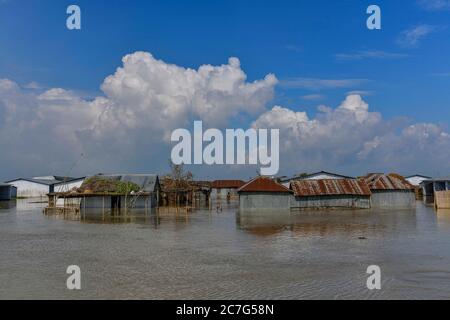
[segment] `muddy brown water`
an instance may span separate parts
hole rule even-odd
[[[43,203],[33,203],[29,199],[0,204],[0,299],[7,299],[436,299],[450,299],[450,211],[436,212],[418,202],[416,210],[373,211],[327,211],[294,212],[290,214],[267,213],[237,214],[235,202],[224,206],[221,212],[201,210],[185,215],[134,212],[123,218],[89,212],[82,221],[46,216],[42,214]],[[382,274],[382,290],[371,291],[366,288],[367,267],[374,264],[380,266]],[[66,288],[66,270],[69,265],[78,265],[81,269],[81,290],[71,291]]]

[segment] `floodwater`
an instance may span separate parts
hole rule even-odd
[[[46,216],[42,214],[43,203],[31,203],[28,199],[12,203],[0,203],[0,299],[300,299],[450,299],[450,211],[437,213],[431,208],[418,203],[416,210],[396,211],[327,211],[294,212],[290,214],[236,214],[236,204],[224,205],[222,212],[202,210],[188,214],[161,213],[158,218],[155,213],[130,213],[127,218],[107,217],[94,213],[81,221]],[[68,265],[78,265],[81,269],[81,290],[67,290],[66,285]],[[381,269],[381,290],[368,290],[366,285],[368,265],[378,265]]]

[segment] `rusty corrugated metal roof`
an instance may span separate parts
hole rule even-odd
[[[364,179],[367,184],[371,190],[410,190],[414,188],[405,178],[397,174],[392,173],[390,174],[371,173],[365,176]]]
[[[212,182],[211,187],[212,188],[216,189],[227,188],[237,188],[235,189],[242,187],[245,183],[244,181],[240,180],[216,180]]]
[[[252,180],[251,180],[238,189],[238,192],[266,192],[287,193],[291,193],[292,191],[284,186],[276,182],[272,179],[268,177],[258,177]]]
[[[343,195],[355,195],[370,196],[371,194],[370,190],[368,186],[363,180],[349,179],[326,179],[322,180],[303,180],[295,181],[291,182],[290,187],[294,192],[295,196],[320,196]]]

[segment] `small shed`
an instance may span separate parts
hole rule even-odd
[[[211,200],[232,199],[237,199],[238,195],[237,190],[245,184],[245,182],[241,180],[216,180],[211,183]]]
[[[14,199],[17,197],[17,189],[15,186],[8,184],[0,184],[0,201],[6,201]]]
[[[437,209],[450,209],[450,176],[444,177],[435,179],[431,179],[422,181],[421,186],[424,196],[423,200],[425,204],[430,204],[434,203]]]
[[[415,207],[416,203],[416,198],[414,188],[405,178],[400,175],[393,173],[389,174],[375,173],[365,175],[364,180],[369,187],[372,194],[371,199],[371,207],[378,209],[410,209]]]
[[[104,174],[86,178],[81,186],[65,192],[53,193],[49,193],[49,208],[59,207],[62,203],[62,207],[76,207],[84,209],[100,209],[104,210],[113,209],[147,209],[156,207],[158,204],[160,189],[159,179],[157,175],[153,174],[120,174],[102,175]]]
[[[321,180],[302,180],[291,182],[290,189],[294,191],[294,199],[291,205],[292,209],[325,209],[329,208],[350,209],[369,209],[371,192],[367,184],[363,180],[349,179],[325,179]]]
[[[158,203],[160,188],[159,177],[155,174],[111,174],[107,175],[103,174],[94,177],[121,183],[122,185],[129,183],[130,186],[136,186],[138,190],[123,190],[115,195],[112,194],[106,190],[101,191],[99,197],[91,196],[81,202],[81,208],[102,208],[104,205],[104,197],[106,197],[106,201],[108,208],[130,208],[140,209],[157,207]],[[87,178],[81,187],[82,189],[85,183],[90,183]],[[91,190],[95,194],[97,190]],[[90,186],[86,186],[88,189]]]
[[[267,177],[260,176],[251,180],[243,185],[242,187],[237,190],[239,197],[239,208],[241,211],[252,210],[290,210],[291,203],[292,191],[284,186]]]

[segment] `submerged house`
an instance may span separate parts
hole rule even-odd
[[[65,180],[69,180],[74,179],[69,177],[51,176],[39,176],[41,177],[27,178],[19,178],[14,180],[6,181],[5,183],[13,185],[17,188],[17,197],[24,198],[38,198],[46,197],[50,193],[54,192],[54,185],[62,182]]]
[[[300,180],[291,182],[290,188],[294,193],[294,197],[290,208],[297,209],[323,209],[327,208],[362,209],[370,209],[370,202],[371,192],[368,186],[363,180],[349,179],[324,179],[320,180]]]
[[[59,205],[62,199],[63,207],[77,207],[83,209],[137,209],[147,209],[156,207],[158,204],[160,189],[159,179],[157,175],[153,174],[118,174],[104,175],[102,174],[85,179],[81,186],[73,189],[67,192],[55,193],[50,193],[49,207],[54,207]]]
[[[215,200],[228,199],[237,199],[238,195],[237,190],[245,184],[245,182],[241,180],[216,180],[211,183],[211,199]]]
[[[372,194],[371,199],[371,207],[381,209],[410,209],[415,207],[416,203],[416,198],[413,186],[401,176],[397,174],[370,173],[363,178],[369,187]]]
[[[430,204],[434,203],[435,207],[438,209],[450,209],[450,176],[446,177],[435,179],[431,179],[422,181],[421,186],[423,193],[423,200],[425,204]]]
[[[304,180],[330,180],[351,179],[356,179],[353,177],[347,176],[335,173],[333,173],[325,171],[314,172],[316,173],[306,174],[302,174],[294,176],[294,177],[283,179],[280,181],[284,186],[289,187],[291,182],[295,181]]]
[[[193,181],[189,179],[174,179],[168,176],[166,176],[161,179],[161,193],[159,199],[159,206],[166,207],[204,207],[209,205],[210,195],[210,187],[211,183],[208,181]]]
[[[415,188],[416,200],[423,200],[423,190],[421,186],[420,186],[423,181],[433,179],[430,177],[418,174],[417,174],[406,177],[405,180],[407,181]]]
[[[17,197],[17,189],[15,186],[8,184],[0,184],[0,201],[6,201],[14,199]]]
[[[254,210],[290,210],[291,204],[292,191],[284,186],[276,182],[272,179],[268,177],[262,177],[262,176],[251,180],[238,189],[237,192],[239,196],[239,208],[241,211]]]

